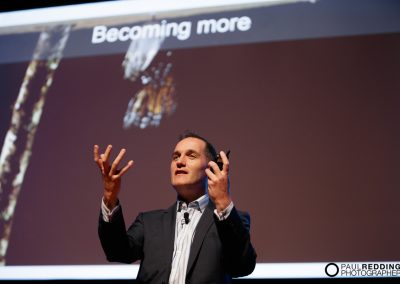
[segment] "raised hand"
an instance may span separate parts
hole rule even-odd
[[[218,212],[220,212],[227,208],[231,202],[229,190],[229,162],[225,152],[221,151],[220,154],[221,159],[222,157],[223,167],[221,171],[218,166],[213,160],[208,163],[209,168],[205,170],[208,177],[208,195],[215,205]]]
[[[134,164],[133,160],[131,160],[121,169],[117,169],[120,163],[126,152],[126,149],[121,149],[118,155],[112,163],[111,166],[109,161],[110,155],[112,151],[112,145],[108,145],[104,153],[99,155],[99,146],[94,144],[94,161],[98,166],[101,172],[104,190],[104,194],[103,199],[107,207],[112,210],[116,205],[118,200],[118,196],[121,186],[121,178]]]

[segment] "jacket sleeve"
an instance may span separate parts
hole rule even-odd
[[[129,234],[127,233],[121,207],[119,211],[114,214],[110,222],[104,222],[101,211],[100,214],[98,228],[98,233],[102,247],[108,261],[113,262],[131,263],[137,260],[142,259],[143,255],[143,229],[142,214],[139,214],[135,221],[129,229]]]
[[[250,216],[246,213],[237,211],[235,207],[234,207],[226,220],[220,221],[215,215],[214,217],[218,232],[222,245],[223,255],[223,259],[226,271],[233,277],[239,277],[251,274],[255,268],[257,255],[250,241]]]

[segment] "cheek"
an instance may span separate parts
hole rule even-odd
[[[201,165],[202,166],[198,167],[196,172],[197,176],[201,177],[205,177],[206,175],[205,171],[206,167],[207,166]]]

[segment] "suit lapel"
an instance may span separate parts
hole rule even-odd
[[[189,273],[193,265],[201,247],[204,239],[210,227],[214,221],[213,216],[214,205],[213,205],[210,201],[208,205],[205,209],[196,227],[195,235],[191,246],[187,270],[187,274]]]
[[[162,223],[164,235],[165,244],[166,248],[165,261],[171,266],[174,247],[175,236],[176,208],[176,203],[174,203],[171,207],[164,211]]]

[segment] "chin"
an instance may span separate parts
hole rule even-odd
[[[173,182],[171,183],[173,187],[177,189],[178,188],[185,188],[189,186],[190,185],[184,182],[178,181]]]
[[[174,187],[175,185],[180,186],[189,186],[193,184],[194,182],[190,180],[187,176],[175,176],[171,179],[171,183]]]

